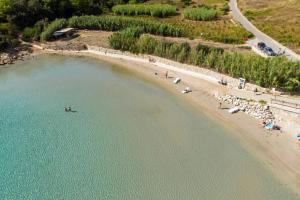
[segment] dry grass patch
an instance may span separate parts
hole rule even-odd
[[[300,53],[300,1],[298,0],[243,0],[239,0],[239,6],[244,14],[261,30],[275,39],[280,42],[296,51],[298,53]]]
[[[207,40],[224,43],[231,44],[243,44],[246,39],[252,37],[252,34],[247,31],[239,25],[232,23],[230,16],[224,16],[220,19],[212,21],[193,21],[184,19],[180,16],[171,18],[163,19],[162,20],[176,25],[184,29],[188,37],[193,38],[201,38]]]
[[[238,24],[233,23],[231,16],[223,13],[224,5],[228,2],[225,0],[193,0],[189,8],[196,6],[205,5],[212,7],[216,9],[218,13],[216,19],[209,21],[196,21],[184,19],[183,10],[186,8],[181,0],[150,0],[146,3],[160,3],[173,5],[177,7],[178,11],[178,15],[174,16],[170,16],[162,19],[155,18],[143,16],[134,17],[137,18],[148,18],[154,20],[158,20],[174,24],[179,27],[184,29],[185,36],[191,38],[198,38],[211,41],[230,44],[243,44],[245,41],[245,39],[252,37],[252,34],[247,31],[242,27]]]

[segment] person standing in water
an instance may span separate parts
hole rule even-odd
[[[64,108],[65,112],[71,112],[72,110],[72,108],[70,107],[66,107]]]

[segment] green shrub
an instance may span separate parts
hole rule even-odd
[[[217,11],[215,9],[206,7],[202,6],[204,7],[192,8],[188,8],[183,11],[184,18],[192,20],[201,21],[208,21],[213,20],[217,18]]]
[[[229,7],[228,3],[225,3],[223,6],[222,11],[223,9],[224,14],[226,14],[230,11],[230,7]]]
[[[31,27],[26,27],[23,31],[23,35],[22,33],[23,38],[25,41],[29,41],[30,39],[34,38],[35,34],[35,28]]]
[[[265,106],[267,103],[265,100],[259,100],[260,105]]]
[[[0,35],[0,51],[3,51],[7,49],[8,48],[14,47],[18,45],[20,44],[18,43],[20,43],[18,39],[14,38],[10,37],[12,36],[6,35]]]
[[[181,1],[184,5],[185,6],[189,6],[192,2],[192,0],[181,0]]]
[[[251,50],[253,48],[250,46],[238,46],[238,48],[243,49]]]
[[[39,40],[40,38],[41,33],[44,31],[49,24],[47,19],[45,20],[41,20],[35,23],[37,24],[34,25],[35,33],[34,38],[35,40]]]
[[[45,30],[41,33],[40,37],[42,41],[44,41],[48,40],[52,38],[52,34],[56,31],[63,28],[67,27],[68,23],[66,19],[57,19],[55,20],[45,28]]]
[[[10,24],[8,23],[0,23],[0,33],[5,34],[9,32],[10,30]]]
[[[168,16],[173,15],[176,13],[176,7],[171,5],[165,4],[127,4],[125,5],[117,5],[112,8],[112,10],[115,14],[122,15],[147,15],[155,17],[164,17]]]
[[[10,46],[10,42],[11,42],[9,37],[5,35],[0,35],[0,51],[2,51],[6,49]]]
[[[47,27],[48,23],[48,22],[44,20],[42,20],[38,21],[33,27],[26,27],[23,31],[22,36],[25,41],[35,40],[39,40],[40,35],[44,30]]]

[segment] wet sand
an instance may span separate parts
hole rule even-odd
[[[35,54],[56,54],[70,56],[85,56],[102,60],[114,64],[132,72],[150,81],[158,84],[162,87],[172,92],[182,98],[195,107],[195,109],[199,109],[209,117],[220,122],[225,126],[231,129],[233,133],[230,137],[234,137],[239,139],[242,145],[274,173],[281,181],[300,195],[299,189],[300,187],[300,145],[289,135],[275,131],[270,132],[261,127],[258,120],[254,119],[242,112],[232,115],[229,114],[227,110],[231,105],[223,105],[223,109],[218,108],[219,104],[213,96],[216,92],[226,94],[230,89],[217,84],[211,80],[207,80],[205,76],[202,78],[189,75],[189,73],[184,73],[180,70],[174,70],[155,65],[154,63],[135,60],[124,57],[120,58],[117,55],[113,56],[96,54],[92,51],[79,52],[46,50],[44,51],[39,51]],[[181,94],[181,91],[188,86],[194,91],[188,94]],[[183,80],[177,85],[173,84],[173,79],[179,77]],[[169,78],[164,77],[167,70]]]

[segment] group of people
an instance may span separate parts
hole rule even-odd
[[[281,130],[281,127],[271,122],[270,122],[263,120],[262,122],[262,126],[269,130]]]

